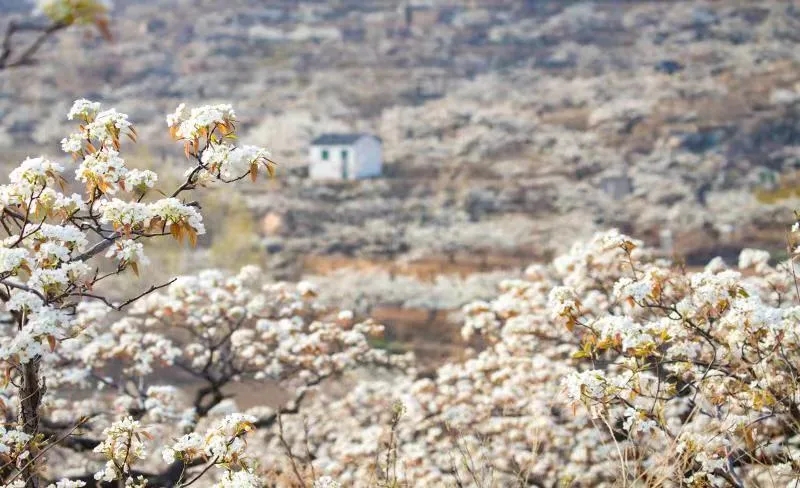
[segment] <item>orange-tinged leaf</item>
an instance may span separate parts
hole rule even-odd
[[[136,262],[130,262],[130,266],[132,270],[137,277],[139,277],[139,273],[138,266]]]
[[[56,339],[52,335],[48,335],[47,338],[48,343],[51,351],[52,353],[56,348],[57,344]]]
[[[197,243],[197,238],[198,236],[196,230],[188,226],[187,227],[187,232],[189,240],[190,243],[192,247],[196,247]]]
[[[182,242],[183,237],[182,230],[181,226],[177,224],[173,223],[170,227],[170,232],[172,235],[179,243]]]
[[[253,183],[257,180],[258,172],[257,165],[253,164],[254,165],[251,165],[249,173],[250,173],[250,178]]]

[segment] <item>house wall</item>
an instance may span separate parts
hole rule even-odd
[[[352,146],[311,146],[309,153],[309,177],[313,179],[324,179],[341,180],[343,175],[343,164],[348,164],[348,179],[352,179],[355,175],[356,164],[355,163],[355,148]],[[344,150],[348,151],[348,161],[343,162],[341,158],[341,152]],[[329,151],[329,158],[327,161],[322,159],[323,150]]]
[[[363,178],[376,177],[382,175],[382,145],[375,137],[363,137],[357,141],[355,145],[356,165],[358,169],[358,178]]]
[[[309,151],[309,178],[314,179],[343,180],[343,165],[347,164],[347,179],[352,180],[380,176],[382,172],[382,150],[381,143],[373,137],[363,137],[351,145],[312,146]],[[322,154],[325,149],[330,153],[327,161],[322,159]],[[341,155],[343,150],[348,152],[347,161],[342,161]]]

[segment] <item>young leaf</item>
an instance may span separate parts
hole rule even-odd
[[[186,227],[186,231],[188,235],[189,241],[192,247],[196,247],[197,243],[197,238],[198,236],[196,231],[192,228],[187,225]]]

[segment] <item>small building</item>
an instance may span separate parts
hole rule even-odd
[[[321,135],[312,141],[309,153],[309,178],[316,179],[353,180],[380,176],[382,172],[382,140],[374,135],[359,133],[345,134],[329,133]]]

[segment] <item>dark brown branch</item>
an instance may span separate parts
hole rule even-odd
[[[178,278],[174,278],[160,285],[151,285],[148,289],[136,296],[125,301],[120,304],[116,305],[111,302],[106,298],[102,296],[83,292],[82,291],[76,295],[94,299],[101,301],[109,307],[117,311],[121,311],[129,305],[151,293],[164,288],[174,283]]]
[[[22,24],[12,21],[8,24],[0,49],[0,70],[31,64],[33,56],[37,53],[47,39],[57,32],[69,26],[63,23],[55,23],[48,25]],[[12,46],[12,39],[17,32],[25,31],[40,32],[35,40],[22,50],[21,54],[12,59],[14,49]]]

